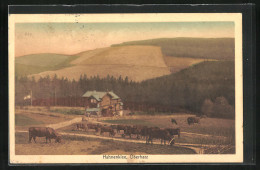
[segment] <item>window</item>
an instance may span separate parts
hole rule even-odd
[[[91,103],[96,103],[96,100],[95,99],[91,99]]]

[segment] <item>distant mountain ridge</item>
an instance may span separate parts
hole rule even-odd
[[[201,58],[208,59],[227,60],[234,59],[235,53],[234,51],[235,47],[235,39],[233,38],[192,38],[180,37],[178,38],[163,38],[146,40],[134,41],[125,42],[120,44],[115,44],[111,46],[113,47],[118,46],[141,45],[148,45],[157,46],[161,47],[163,55],[168,56],[178,57]]]

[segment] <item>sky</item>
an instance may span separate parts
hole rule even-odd
[[[234,22],[155,22],[151,23],[15,23],[15,56],[17,57],[30,54],[45,53],[52,53],[73,55],[81,52],[98,48],[108,47],[114,44],[130,41],[142,40],[158,38],[192,37],[207,38],[234,37]]]

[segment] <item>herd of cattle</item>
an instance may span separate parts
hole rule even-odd
[[[166,128],[164,129],[156,127],[150,127],[138,125],[128,126],[130,125],[104,125],[97,123],[98,124],[89,123],[85,124],[83,123],[79,123],[77,124],[76,125],[76,129],[79,130],[83,130],[92,129],[96,131],[96,132],[100,132],[100,136],[101,135],[105,133],[108,133],[108,135],[113,137],[116,133],[121,135],[124,139],[127,136],[132,139],[132,135],[135,135],[137,139],[144,138],[146,139],[146,143],[153,143],[153,139],[160,139],[162,144],[163,141],[165,145],[167,140],[168,140],[170,144],[174,144],[174,135],[178,135],[179,138],[180,136],[180,129],[178,128],[175,129],[171,128]],[[123,134],[121,134],[121,131],[123,131]]]
[[[136,139],[145,138],[147,144],[151,143],[152,144],[153,143],[153,139],[157,139],[161,140],[161,145],[163,141],[165,145],[168,140],[170,145],[174,144],[174,136],[177,135],[180,139],[180,128],[166,128],[150,127],[138,125],[128,126],[130,125],[103,125],[98,123],[96,124],[90,123],[84,124],[86,123],[77,123],[76,125],[76,129],[79,130],[83,130],[92,129],[96,131],[96,132],[100,131],[100,135],[107,133],[111,136],[114,137],[116,133],[121,135],[124,139],[127,136],[132,139],[132,135],[136,135]],[[29,141],[30,143],[33,137],[33,139],[36,144],[36,137],[45,137],[46,139],[46,143],[51,141],[51,139],[55,139],[55,142],[61,142],[61,135],[58,134],[53,128],[47,127],[30,127],[29,130]],[[195,123],[199,123],[200,118],[194,117],[188,117],[187,120],[188,124],[190,125]],[[177,124],[177,122],[175,119],[171,119],[171,122]],[[123,131],[123,134],[121,134],[121,131]]]

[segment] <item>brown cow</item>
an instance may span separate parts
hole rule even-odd
[[[111,125],[110,126],[112,129],[116,129],[117,131],[117,125]]]
[[[87,124],[88,129],[94,129],[97,133],[99,128],[100,128],[100,124]]]
[[[187,121],[189,125],[196,123],[200,123],[200,118],[198,117],[189,117],[188,116]]]
[[[175,136],[173,135],[178,135],[178,138],[180,138],[180,128],[173,129],[171,128],[167,128],[164,130],[166,130],[171,134],[169,135]]]
[[[127,127],[127,125],[117,125],[117,133],[120,133],[120,130],[125,130]]]
[[[141,134],[142,127],[138,126],[132,126],[134,127],[128,126],[127,126],[124,131],[124,136],[128,135],[131,139],[131,135],[134,134],[135,134],[137,139],[139,139]]]
[[[87,126],[86,125],[82,123],[78,123],[77,125],[76,123],[76,129],[79,130],[81,129],[86,131],[87,130]]]
[[[146,141],[146,143],[150,144],[149,143],[150,141],[152,145],[153,141],[151,140],[156,139],[161,139],[161,145],[163,140],[165,145],[166,144],[166,140],[170,140],[169,141],[173,138],[172,137],[168,131],[167,130],[159,129],[151,128],[149,129],[148,130],[148,137]]]
[[[100,131],[100,135],[101,135],[105,132],[109,132],[109,136],[114,136],[115,134],[114,129],[112,127],[108,126],[101,126]]]
[[[55,142],[57,142],[61,143],[61,137],[53,128],[47,127],[30,127],[29,130],[29,143],[31,143],[31,139],[33,138],[35,143],[36,143],[36,137],[46,137],[46,144],[49,139],[50,144],[51,143],[51,139],[55,139]]]

